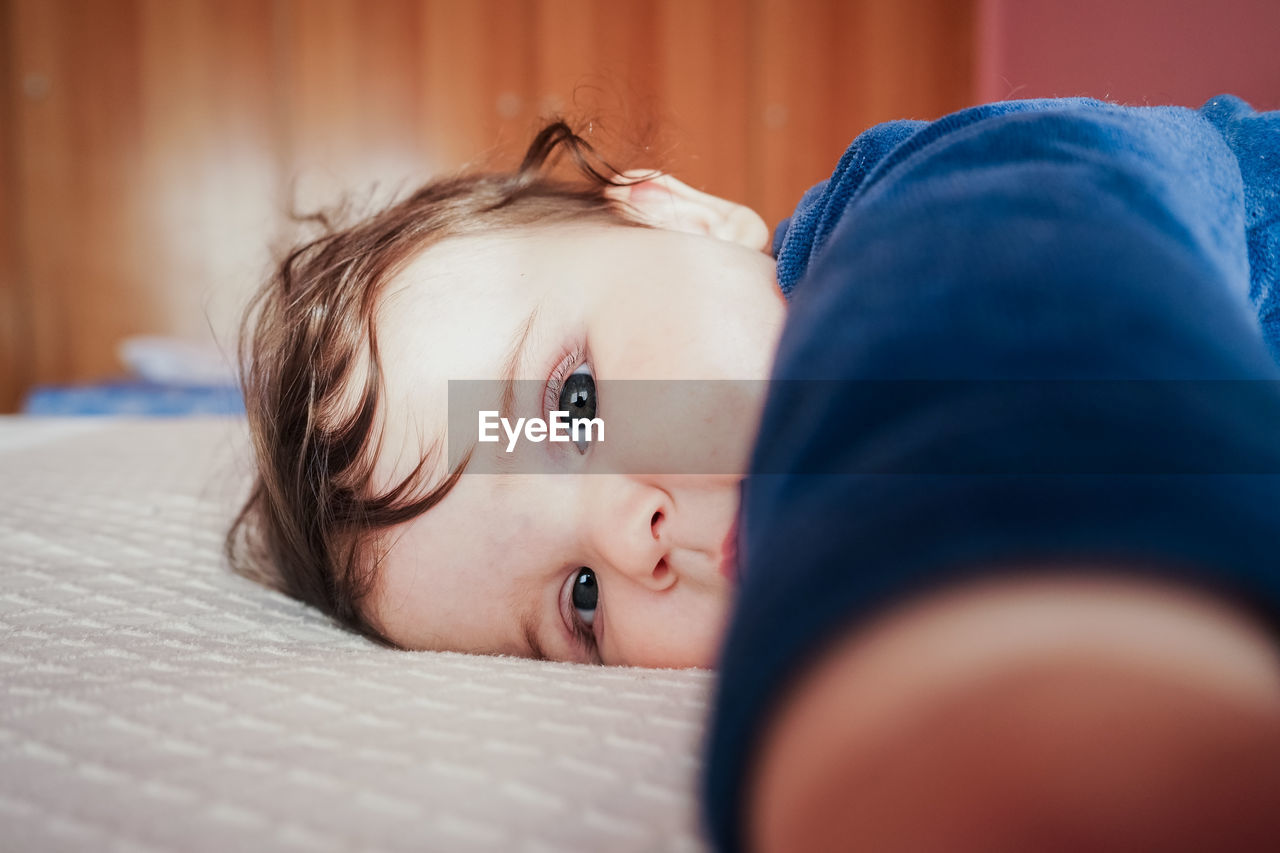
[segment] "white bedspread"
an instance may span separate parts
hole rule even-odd
[[[241,423],[234,421],[0,420],[0,848],[7,850],[683,850],[702,849],[695,796],[703,721],[713,677],[708,672],[608,669],[448,654],[392,652],[345,633],[305,607],[229,573],[221,554],[222,534],[248,480]]]

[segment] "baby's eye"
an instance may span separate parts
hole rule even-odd
[[[571,437],[574,421],[595,419],[598,403],[595,381],[589,366],[585,363],[565,379],[558,398],[558,411],[568,411]],[[578,439],[575,443],[580,452],[586,452],[590,427],[584,423],[579,428]]]
[[[594,620],[598,603],[599,589],[594,573],[590,568],[582,567],[578,571],[574,579],[571,594],[571,602],[578,616],[586,626],[591,626]]]

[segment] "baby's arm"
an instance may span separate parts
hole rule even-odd
[[[786,778],[786,764],[753,777],[764,741],[796,769],[836,773],[799,789],[866,832],[907,829],[951,831],[999,810],[989,829],[1014,834],[1080,814],[1082,826],[1098,825],[1106,798],[1076,799],[1126,768],[1152,775],[1117,778],[1124,798],[1146,790],[1150,802],[1115,806],[1121,826],[1156,827],[1140,815],[1211,791],[1151,786],[1235,736],[1261,738],[1262,724],[1229,722],[1260,703],[1194,680],[1213,676],[1216,663],[1182,672],[1190,660],[1234,660],[1237,652],[1189,656],[1203,634],[1184,605],[1187,635],[1150,666],[1132,663],[1161,608],[1132,593],[1111,606],[1112,588],[1186,589],[1184,600],[1225,601],[1275,631],[1280,624],[1280,587],[1275,534],[1280,496],[1280,384],[1244,291],[1243,235],[1213,226],[1226,201],[1191,155],[1223,148],[1214,129],[1165,115],[1090,109],[1001,116],[918,150],[850,206],[805,276],[780,343],[775,376],[846,383],[775,382],[770,391],[743,500],[743,581],[725,648],[707,771],[707,822],[722,849],[738,849],[787,785],[747,790],[753,779]],[[936,600],[965,577],[999,574],[988,604],[955,605],[957,613],[1015,614],[1013,577],[1088,570],[1113,577],[1042,625],[1027,619],[1030,636],[1053,626],[1057,641],[1022,660],[1006,657],[1024,646],[1008,620],[987,654],[992,679],[976,679],[983,654],[954,665],[961,678],[924,693],[930,677],[948,672],[943,656],[974,642],[970,630],[930,631],[934,645],[906,658],[915,681],[887,688],[885,718],[901,729],[877,730],[856,714],[877,679],[848,674],[865,660],[832,642],[903,602]],[[812,700],[844,725],[811,725],[808,735],[825,756],[808,763],[773,711]],[[872,746],[891,755],[923,743],[900,775],[883,776],[857,757]],[[1234,615],[1217,619],[1223,629],[1257,660],[1262,634]],[[1005,709],[1022,749],[1010,750],[982,709]],[[1272,786],[1213,793],[1226,809],[1252,809],[1245,797],[1278,790]],[[1118,747],[1098,739],[1098,722],[1113,719],[1137,730]],[[829,681],[797,681],[813,662],[850,679],[847,696]],[[959,783],[935,771],[978,766],[986,775]],[[1177,703],[1167,697],[1186,681],[1198,690]],[[1273,741],[1246,760],[1280,759]],[[907,723],[912,708],[940,714]],[[1201,811],[1202,830],[1222,821]],[[1234,831],[1277,828],[1240,822]]]
[[[1280,836],[1280,657],[1261,625],[1203,593],[1153,581],[1074,577],[1064,574],[951,590],[891,613],[834,644],[796,684],[768,727],[746,795],[750,849],[769,850],[1170,850],[1268,850]]]

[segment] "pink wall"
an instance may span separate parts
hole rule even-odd
[[[1004,0],[980,0],[978,96],[984,101],[1026,97],[1087,95],[1130,104],[1178,104],[1198,106],[1216,94],[1227,92],[1241,96],[1258,109],[1280,109],[1280,0]]]

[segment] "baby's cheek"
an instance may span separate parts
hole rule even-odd
[[[628,621],[619,628],[617,642],[618,660],[611,660],[607,649],[605,659],[606,664],[658,668],[715,668],[728,618],[728,591],[722,596],[701,596],[695,608],[687,608],[683,615],[666,614],[644,621]]]

